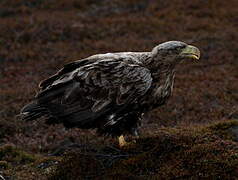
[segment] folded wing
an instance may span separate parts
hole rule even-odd
[[[43,112],[48,112],[47,116],[52,117],[58,122],[62,122],[69,127],[75,126],[89,128],[93,127],[95,124],[95,120],[104,115],[118,108],[134,103],[147,92],[150,87],[152,82],[152,78],[149,70],[141,66],[133,64],[127,64],[121,60],[110,58],[91,63],[83,62],[76,64],[70,64],[65,66],[65,68],[60,71],[55,75],[44,81],[40,84],[41,90],[36,97],[38,105],[45,110]]]

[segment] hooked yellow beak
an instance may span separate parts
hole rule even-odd
[[[200,56],[200,52],[198,48],[194,46],[190,45],[189,45],[185,47],[180,54],[181,57],[186,58],[192,59],[199,60]]]

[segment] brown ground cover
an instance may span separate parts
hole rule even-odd
[[[114,0],[50,0],[1,0],[0,5],[0,148],[0,173],[7,177],[14,177],[19,179],[56,178],[63,175],[59,173],[60,167],[72,167],[68,162],[71,157],[81,164],[89,164],[83,168],[73,169],[79,174],[66,173],[65,178],[91,176],[87,174],[80,174],[84,168],[96,169],[90,175],[105,172],[99,177],[111,179],[117,174],[120,179],[132,177],[136,179],[149,177],[153,179],[178,177],[177,178],[217,177],[234,179],[238,175],[237,168],[238,155],[237,148],[237,143],[232,135],[227,135],[232,127],[238,125],[233,121],[238,118],[238,37],[237,0],[224,1],[220,0],[169,1],[157,0],[128,0],[124,1]],[[180,65],[177,71],[173,95],[165,106],[159,108],[148,114],[141,129],[142,137],[133,147],[115,152],[111,149],[105,150],[107,146],[116,146],[116,139],[99,137],[93,132],[79,129],[66,130],[60,125],[48,127],[42,122],[20,122],[16,116],[23,105],[29,102],[36,92],[39,81],[54,73],[66,63],[97,53],[124,51],[149,51],[156,45],[167,40],[180,40],[197,46],[201,51],[201,60],[197,62],[186,62]],[[75,143],[90,146],[99,153],[116,156],[117,160],[105,159],[113,164],[102,168],[95,153],[87,148],[77,148],[76,152],[72,152],[64,156],[48,156],[48,154],[59,151],[59,147],[71,144],[75,150]],[[216,131],[207,126],[215,123]],[[144,161],[147,159],[156,159],[155,163]],[[153,146],[151,150],[142,148]],[[216,126],[220,121],[222,125]]]

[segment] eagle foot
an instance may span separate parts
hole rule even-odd
[[[121,137],[120,135],[118,139],[119,141],[119,147],[122,148],[130,146],[136,144],[136,140],[133,140],[129,142],[126,141],[123,135],[121,135]]]

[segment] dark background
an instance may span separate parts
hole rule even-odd
[[[16,115],[25,104],[31,101],[37,91],[37,86],[40,81],[53,74],[66,63],[98,53],[132,51],[150,51],[155,46],[165,41],[178,40],[197,46],[201,52],[201,60],[181,63],[178,68],[176,76],[173,95],[165,106],[159,108],[148,114],[141,130],[142,136],[156,134],[160,128],[169,127],[180,128],[206,125],[215,122],[238,118],[238,59],[238,4],[237,0],[226,1],[222,0],[195,0],[191,1],[185,0],[178,1],[174,0],[167,1],[161,0],[104,0],[98,1],[92,0],[0,0],[0,141],[1,145],[10,144],[31,153],[46,154],[50,152],[69,137],[73,137],[74,141],[80,143],[94,143],[109,144],[117,142],[111,138],[97,137],[93,131],[75,129],[67,131],[61,125],[48,127],[42,122],[20,122]]]

